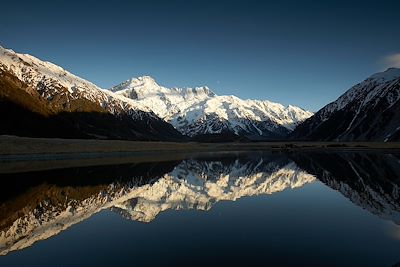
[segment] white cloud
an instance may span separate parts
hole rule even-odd
[[[396,54],[389,55],[385,57],[384,56],[383,63],[385,68],[396,67],[400,68],[400,53],[396,53]]]

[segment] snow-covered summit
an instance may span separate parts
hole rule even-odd
[[[130,79],[110,89],[111,91],[134,100],[142,105],[147,107],[160,117],[169,122],[178,130],[182,133],[191,136],[202,134],[219,133],[228,131],[239,135],[252,136],[268,136],[273,133],[276,136],[284,135],[293,130],[295,126],[312,115],[312,113],[291,105],[286,107],[280,104],[265,100],[243,100],[234,96],[218,96],[206,86],[191,88],[168,88],[158,85],[154,79],[148,76],[144,76]]]
[[[20,80],[34,84],[38,83],[45,78],[54,80],[56,82],[60,85],[66,88],[71,92],[75,90],[100,90],[100,88],[93,84],[73,74],[68,72],[59,66],[47,61],[43,61],[31,55],[17,53],[10,49],[6,49],[0,46],[0,67],[13,72]]]
[[[367,80],[373,80],[381,82],[386,82],[391,81],[395,79],[400,78],[400,68],[396,68],[392,67],[393,68],[388,68],[388,69],[382,72],[376,73],[370,76]]]
[[[164,99],[168,94],[170,98],[171,97],[175,96],[175,98],[179,96],[186,99],[195,97],[196,96],[214,96],[215,94],[206,86],[190,88],[172,88],[170,89],[159,85],[155,80],[155,79],[149,76],[139,76],[141,77],[132,78],[116,86],[111,88],[110,91],[115,92],[119,94],[130,98],[136,100],[142,100],[156,96]]]
[[[366,141],[393,141],[398,140],[400,133],[399,121],[400,97],[400,68],[390,68],[385,71],[374,74],[349,89],[336,100],[330,103],[317,112],[312,118],[298,127],[293,135],[296,138],[317,140]]]
[[[123,91],[134,90],[142,92],[143,97],[147,94],[153,93],[157,92],[161,88],[152,77],[148,76],[140,76],[142,77],[132,78],[124,82],[119,85],[112,88],[110,90],[114,92],[119,91]]]
[[[354,86],[347,91],[342,95],[335,101],[329,104],[322,109],[325,118],[335,111],[342,109],[354,101],[361,101],[361,106],[372,104],[369,101],[384,94],[383,90],[388,87],[389,83],[400,78],[400,68],[390,68],[385,71],[373,74],[369,77],[360,83]]]

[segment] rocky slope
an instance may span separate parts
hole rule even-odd
[[[49,62],[45,62],[27,54],[19,54],[7,49],[0,47],[0,108],[2,113],[0,133],[33,136],[105,138],[141,140],[177,140],[182,137],[172,126],[161,119],[146,107],[106,90],[102,90],[95,85],[68,72],[60,67]]]
[[[319,141],[400,141],[400,69],[396,68],[391,68],[383,72],[375,74],[371,76],[362,82],[352,87],[335,101],[327,105],[317,112],[316,114],[299,125],[291,135],[293,139]]]

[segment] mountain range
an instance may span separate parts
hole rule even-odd
[[[173,125],[175,129],[188,136],[193,137],[203,134],[212,134],[231,133],[253,139],[267,138],[278,139],[286,136],[301,122],[312,115],[312,113],[290,105],[286,107],[282,105],[268,101],[250,100],[243,100],[234,96],[219,96],[214,93],[207,87],[185,88],[166,88],[157,84],[155,80],[148,76],[145,76],[128,80],[110,89],[117,94],[131,99],[149,108],[157,115]]]
[[[130,79],[109,89],[102,89],[52,63],[41,60],[27,54],[22,54],[0,47],[0,111],[2,111],[0,134],[41,137],[83,138],[174,141],[255,141],[259,140],[364,141],[400,141],[400,69],[392,68],[380,73],[375,74],[351,88],[335,101],[327,105],[314,114],[293,105],[286,106],[266,100],[244,100],[231,95],[217,95],[206,86],[190,88],[168,88],[161,86],[149,75]]]
[[[293,106],[286,107],[269,101],[243,100],[233,96],[218,96],[207,87],[185,88],[175,88],[169,89],[158,85],[153,78],[147,76],[131,79],[108,90],[103,89],[49,62],[42,61],[30,55],[16,53],[11,50],[0,48],[0,74],[1,108],[4,114],[10,115],[3,119],[1,134],[74,137],[124,139],[139,140],[185,140],[205,135],[221,135],[229,138],[240,137],[252,139],[280,139],[285,137],[302,121],[313,114]]]

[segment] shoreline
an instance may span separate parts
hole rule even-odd
[[[321,149],[332,150],[336,149],[345,150],[400,150],[400,142],[323,142],[297,141],[257,142],[202,143],[196,142],[169,142],[108,140],[82,139],[37,138],[0,135],[0,157],[8,155],[62,154],[69,153],[106,153],[145,152],[174,151],[178,152],[215,151],[232,151],[255,150],[295,150],[300,149],[304,150]]]
[[[228,153],[265,152],[325,152],[340,153],[344,152],[393,153],[400,153],[400,142],[393,143],[375,142],[275,142],[241,143],[195,143],[149,142],[110,140],[55,139],[49,138],[34,138],[10,136],[0,136],[0,173],[13,173],[67,168],[96,166],[107,165],[132,164],[147,162],[157,162],[182,160],[187,158],[209,154]]]

